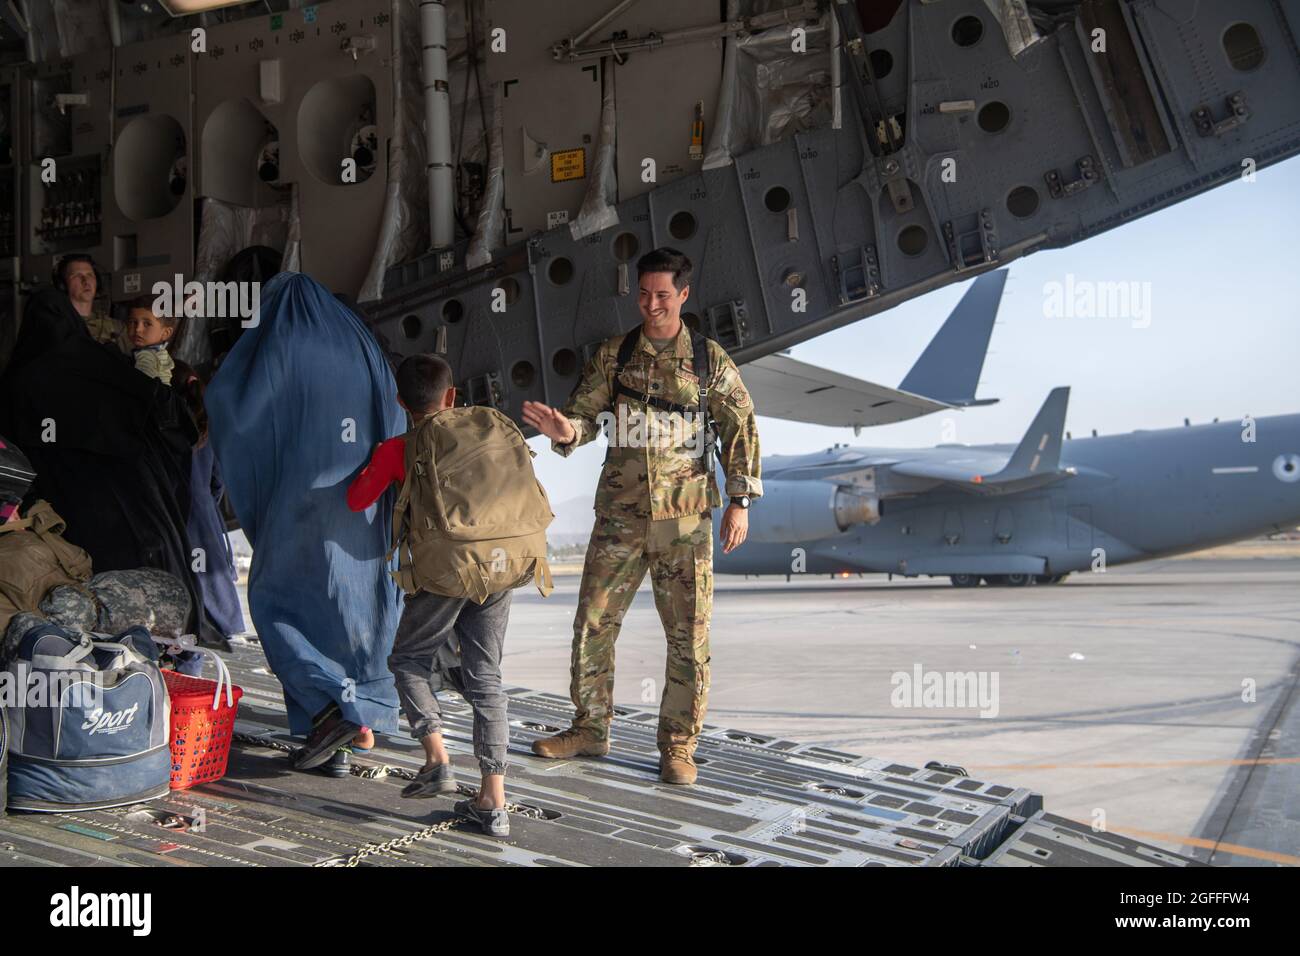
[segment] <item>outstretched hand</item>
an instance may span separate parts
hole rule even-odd
[[[576,437],[576,432],[571,422],[558,410],[540,402],[524,401],[522,408],[522,416],[525,423],[534,428],[543,435],[563,445],[571,443]]]

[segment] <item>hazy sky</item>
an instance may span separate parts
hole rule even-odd
[[[1002,399],[998,404],[864,430],[856,439],[851,431],[764,418],[758,409],[763,454],[809,453],[840,441],[862,446],[925,447],[949,440],[972,444],[1018,441],[1051,387],[1072,385],[1067,427],[1076,437],[1182,425],[1184,417],[1196,422],[1300,412],[1300,159],[1260,170],[1253,183],[1236,181],[1066,249],[1041,252],[1012,263],[977,396]],[[794,358],[881,384],[896,386],[969,286],[952,285],[793,348]],[[1150,297],[1149,322],[1140,317],[1110,318],[1046,317],[1047,285],[1065,282],[1068,273],[1078,282],[1138,282]],[[534,438],[537,472],[554,503],[594,494],[604,446],[597,440],[565,460],[550,452],[547,440]]]

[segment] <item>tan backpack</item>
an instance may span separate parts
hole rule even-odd
[[[23,519],[0,525],[0,635],[5,630],[11,617],[19,611],[36,611],[41,600],[51,588],[61,585],[81,585],[91,577],[92,565],[89,555],[82,549],[64,539],[65,522],[46,501],[39,501],[30,508]]]
[[[393,515],[393,548],[400,558],[394,577],[408,595],[422,590],[483,603],[489,595],[535,582],[544,597],[553,589],[544,531],[554,518],[546,493],[534,475],[532,453],[515,423],[498,411],[486,406],[448,408],[422,419],[405,437],[405,477]]]

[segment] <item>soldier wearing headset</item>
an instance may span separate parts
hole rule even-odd
[[[131,351],[122,324],[113,319],[107,310],[96,306],[96,298],[100,289],[99,272],[92,257],[84,253],[72,253],[62,256],[56,263],[52,277],[54,286],[67,294],[74,308],[84,320],[93,338],[100,343],[116,344],[123,352]]]

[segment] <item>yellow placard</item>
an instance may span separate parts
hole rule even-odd
[[[585,150],[580,148],[555,152],[551,156],[551,176],[552,182],[561,182],[585,178]]]

